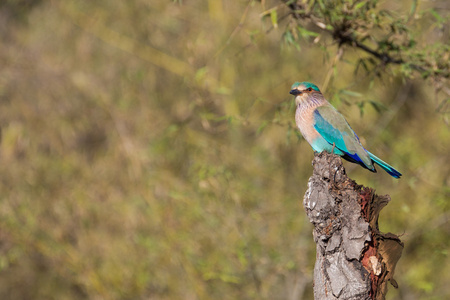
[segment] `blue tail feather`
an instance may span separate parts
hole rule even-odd
[[[376,172],[375,168],[372,165],[372,168],[366,166],[359,156],[355,153],[356,154],[352,154],[350,153],[344,152],[344,155],[342,155],[343,158],[353,163],[359,164],[360,165],[364,168],[367,169],[372,172]]]
[[[367,151],[370,157],[373,161],[373,162],[377,164],[384,170],[393,177],[395,178],[399,178],[403,175],[401,173],[391,166],[379,158],[368,151]]]

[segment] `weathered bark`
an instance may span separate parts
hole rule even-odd
[[[400,257],[403,249],[403,244],[397,236],[391,233],[385,234],[380,233],[378,229],[378,217],[381,210],[390,200],[389,195],[381,196],[376,195],[373,189],[358,185],[352,180],[347,177],[340,157],[326,153],[316,154],[313,161],[314,171],[309,180],[303,203],[310,222],[314,225],[313,236],[316,243],[316,261],[314,271],[314,299],[384,299],[387,291],[387,284],[390,280],[392,285],[397,286],[393,276],[396,264]]]

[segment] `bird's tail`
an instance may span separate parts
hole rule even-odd
[[[373,162],[377,164],[384,170],[393,177],[396,178],[401,178],[399,177],[403,175],[402,174],[394,168],[379,158],[368,151],[367,151],[370,157],[373,161]]]

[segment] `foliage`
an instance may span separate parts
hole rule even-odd
[[[293,102],[288,92],[293,81],[309,80],[316,83],[332,103],[343,112],[367,148],[403,172],[402,180],[395,181],[383,173],[374,174],[346,163],[348,174],[360,183],[375,187],[380,194],[391,194],[392,200],[379,220],[382,230],[403,233],[406,248],[395,276],[400,289],[388,291],[391,299],[446,299],[450,294],[448,269],[450,172],[449,159],[448,98],[444,65],[447,45],[435,46],[448,40],[448,18],[441,9],[447,2],[417,3],[413,13],[390,1],[376,6],[354,2],[348,36],[402,62],[386,69],[375,56],[362,50],[352,50],[355,43],[338,43],[332,29],[343,22],[342,8],[351,2],[341,0],[333,9],[327,1],[297,2],[306,12],[291,8],[293,1],[123,1],[10,1],[0,6],[1,64],[0,83],[1,171],[0,176],[0,299],[311,299],[311,277],[315,253],[309,224],[300,205],[311,170],[312,151],[299,135],[293,120]],[[399,30],[404,19],[409,19],[408,28],[383,39],[391,23]],[[412,63],[428,70],[427,82],[420,78]],[[368,72],[361,75],[362,62],[366,62]],[[314,24],[315,20],[326,25],[320,31]],[[379,15],[379,5],[390,14]],[[20,3],[33,3],[23,10]],[[295,17],[308,12],[308,19]]]
[[[369,73],[379,74],[378,69],[389,64],[401,64],[400,73],[404,76],[411,77],[414,71],[419,72],[423,77],[446,78],[450,77],[449,71],[450,67],[449,60],[450,46],[444,36],[442,41],[435,41],[431,44],[425,43],[417,46],[417,40],[422,37],[413,34],[417,20],[430,15],[435,19],[435,26],[442,30],[449,20],[449,16],[444,18],[433,8],[417,13],[418,0],[414,0],[411,4],[410,12],[403,16],[387,8],[380,8],[378,0],[365,1],[353,0],[328,1],[322,0],[306,0],[300,1],[284,0],[291,10],[291,16],[285,35],[290,37],[289,42],[297,44],[299,38],[315,37],[316,43],[325,34],[331,35],[333,40],[337,42],[340,47],[356,48],[371,55],[359,59],[357,65]],[[313,27],[315,31],[310,31],[305,27]],[[426,41],[430,38],[424,37]]]

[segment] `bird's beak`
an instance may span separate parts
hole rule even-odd
[[[302,92],[300,90],[296,89],[292,89],[290,92],[290,94],[294,95],[295,96],[300,95],[298,94],[302,94]]]

